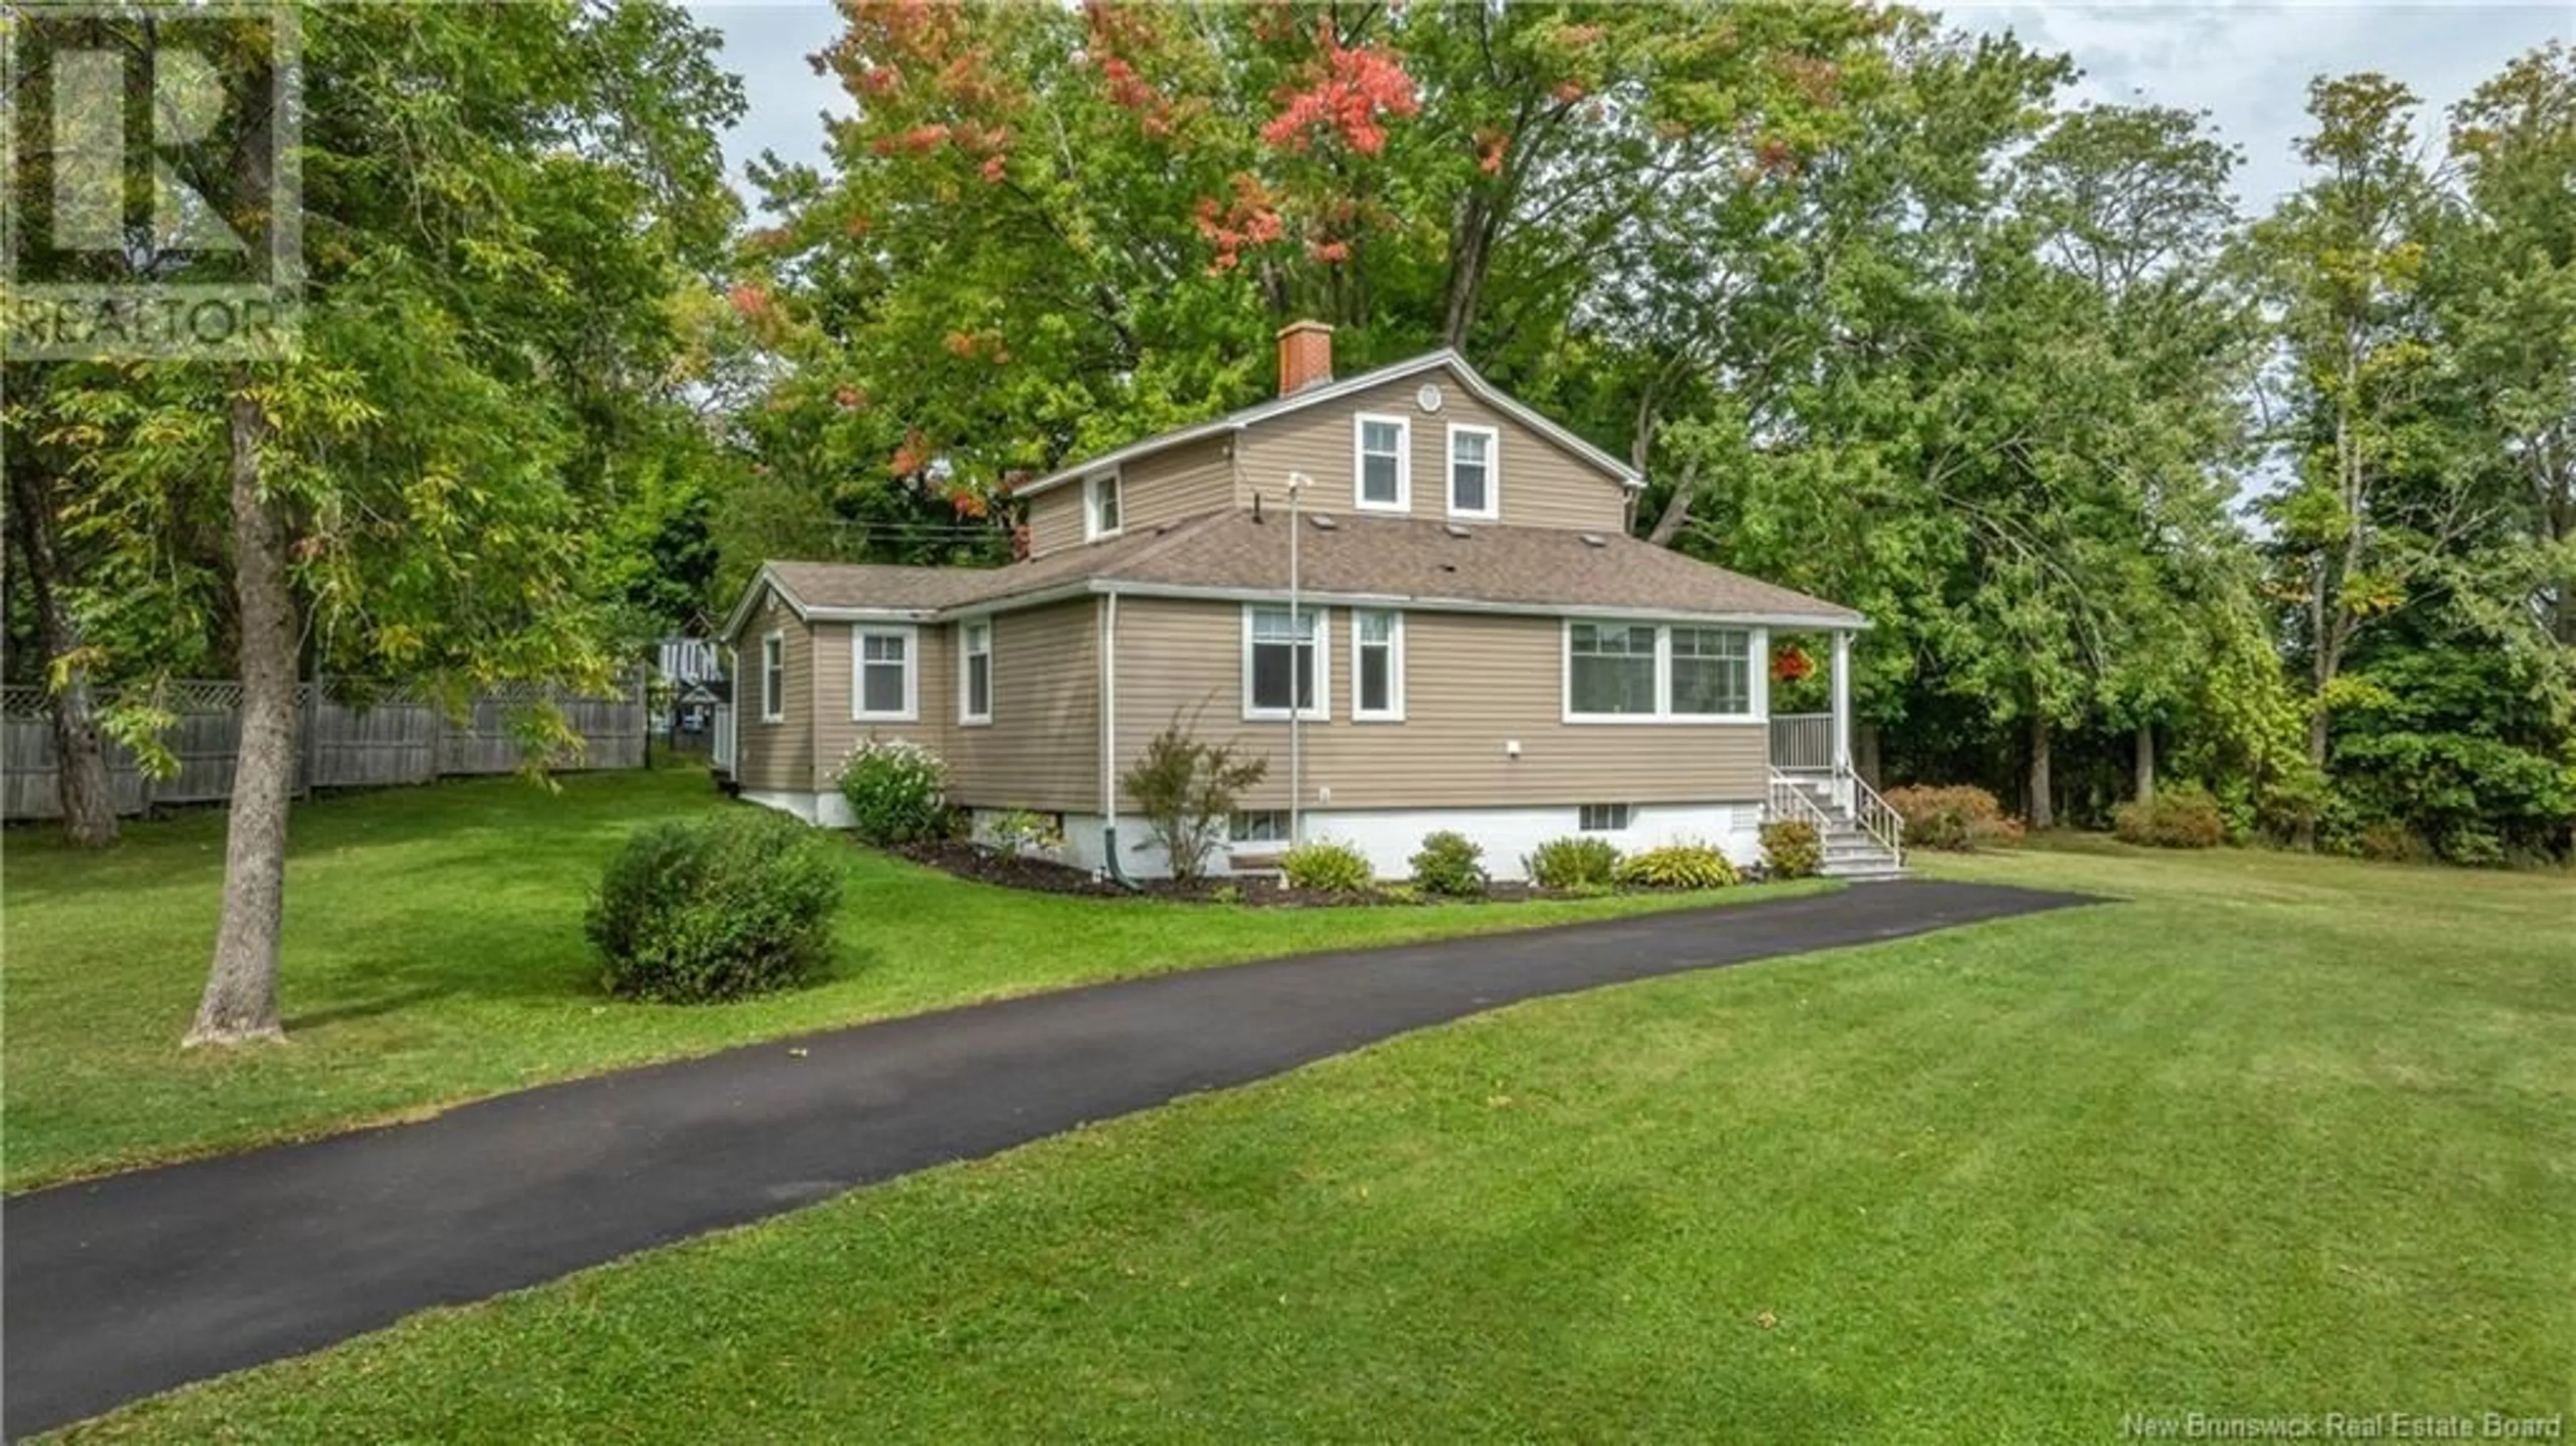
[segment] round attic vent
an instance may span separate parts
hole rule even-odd
[[[1444,398],[1441,388],[1435,383],[1424,383],[1417,392],[1417,403],[1421,411],[1428,414],[1439,412],[1444,404]]]

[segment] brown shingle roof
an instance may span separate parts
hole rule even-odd
[[[1625,535],[1499,525],[1453,528],[1438,520],[1330,514],[1330,528],[1299,522],[1301,587],[1311,593],[1530,608],[1603,608],[1655,613],[1744,615],[1858,624],[1860,616],[1848,608],[1714,566]],[[808,606],[943,608],[1010,600],[1088,581],[1209,590],[1278,591],[1287,587],[1289,518],[1275,509],[1259,521],[1245,511],[1214,512],[997,569],[942,569],[773,562],[770,569]]]

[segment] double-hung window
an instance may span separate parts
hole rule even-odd
[[[1095,540],[1117,535],[1122,527],[1121,510],[1120,476],[1115,470],[1089,477],[1085,482],[1086,540]]]
[[[918,721],[916,628],[862,626],[855,630],[853,642],[853,719],[859,721],[911,722]]]
[[[1326,641],[1321,609],[1288,607],[1247,606],[1244,625],[1244,716],[1248,719],[1284,719],[1292,716],[1319,720],[1329,715],[1322,693]]]
[[[1568,628],[1567,710],[1571,716],[1653,716],[1657,711],[1657,629],[1651,625],[1575,622]]]
[[[986,724],[992,722],[992,624],[989,620],[963,621],[959,626],[959,720],[961,724]]]
[[[1496,429],[1453,423],[1448,430],[1448,512],[1452,517],[1487,520],[1499,519],[1499,441]]]
[[[1355,506],[1357,510],[1402,512],[1409,510],[1410,422],[1402,417],[1361,414],[1355,417]]]
[[[1403,616],[1390,610],[1358,609],[1351,612],[1352,652],[1351,716],[1358,721],[1402,721],[1404,714],[1404,691]]]
[[[1756,718],[1763,707],[1761,680],[1753,664],[1764,646],[1761,632],[1751,629],[1641,623],[1574,621],[1565,626],[1565,717],[1571,721],[1695,721]]]
[[[770,632],[763,637],[761,645],[761,718],[764,723],[784,722],[785,714],[784,688],[786,671],[783,632]]]

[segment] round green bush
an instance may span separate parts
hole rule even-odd
[[[1576,835],[1551,839],[1538,846],[1523,862],[1530,881],[1545,889],[1567,891],[1605,890],[1616,884],[1621,852],[1606,838]]]
[[[634,833],[610,862],[586,915],[584,930],[603,956],[605,989],[620,997],[670,1003],[695,1003],[737,999],[806,982],[823,970],[833,952],[832,921],[844,887],[841,868],[814,830],[789,816],[753,807],[705,818],[652,825]]]
[[[1823,845],[1818,830],[1811,821],[1801,818],[1783,818],[1764,823],[1759,832],[1768,874],[1773,879],[1790,879],[1810,877],[1820,873],[1823,862]]]
[[[1370,891],[1375,881],[1374,871],[1367,857],[1352,844],[1320,838],[1297,845],[1281,855],[1280,865],[1285,882],[1294,889],[1333,893],[1360,893]]]
[[[1482,848],[1459,832],[1443,830],[1426,835],[1419,851],[1410,860],[1414,885],[1424,894],[1454,898],[1480,897],[1486,893],[1490,879],[1481,864]]]
[[[853,830],[862,841],[884,847],[945,838],[951,823],[945,803],[946,775],[944,764],[934,750],[909,740],[872,738],[861,740],[845,758],[835,780],[852,813]]]
[[[2167,848],[2214,848],[2226,841],[2226,822],[2215,799],[2205,791],[2185,784],[2160,791],[2147,800],[2122,805],[2114,811],[2114,833],[2123,840],[2138,845]]]
[[[1740,882],[1740,875],[1721,851],[1704,843],[1676,842],[1627,856],[1618,869],[1618,882],[1629,887],[1676,890],[1703,890],[1730,887]]]

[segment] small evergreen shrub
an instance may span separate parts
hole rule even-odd
[[[1721,851],[1705,843],[1676,842],[1630,855],[1617,868],[1618,883],[1632,887],[1678,890],[1702,890],[1729,887],[1741,882],[1739,874]]]
[[[1015,860],[1024,857],[1054,858],[1066,847],[1066,838],[1050,816],[1027,810],[1012,810],[1001,815],[988,826],[987,835],[992,851],[1002,858]]]
[[[603,984],[613,995],[656,1002],[691,1003],[737,999],[806,982],[823,970],[832,952],[832,921],[844,884],[839,865],[814,831],[790,816],[749,807],[708,818],[658,824],[636,831],[612,859],[585,916],[585,932],[604,959]]]
[[[1807,819],[1787,818],[1764,823],[1759,830],[1768,876],[1777,879],[1809,878],[1821,872],[1824,859],[1822,839],[1815,825]]]
[[[871,738],[856,743],[842,763],[835,781],[851,809],[854,832],[862,841],[883,847],[947,838],[954,825],[945,804],[946,770],[936,752],[911,740]]]
[[[1904,820],[1904,843],[1907,847],[1962,851],[2017,842],[2023,833],[2019,822],[2007,816],[1993,794],[1977,786],[1915,786],[1890,789],[1884,799]]]
[[[1189,883],[1204,876],[1206,857],[1224,841],[1226,826],[1238,807],[1239,795],[1266,776],[1267,758],[1241,755],[1233,743],[1215,744],[1198,741],[1177,717],[1147,743],[1137,762],[1121,778],[1153,837],[1165,847],[1174,879]]]
[[[1530,880],[1541,888],[1563,891],[1600,890],[1616,884],[1621,857],[1619,850],[1605,838],[1573,834],[1544,842],[1522,861]]]
[[[2164,788],[2145,801],[2123,804],[2113,811],[2114,834],[2128,843],[2154,847],[2199,849],[2217,847],[2226,840],[2227,823],[2215,799],[2204,790],[2189,786]]]
[[[1486,893],[1490,879],[1481,864],[1482,848],[1459,832],[1443,830],[1428,834],[1410,861],[1413,884],[1426,895],[1455,898],[1480,897]]]
[[[1299,890],[1333,893],[1361,893],[1370,890],[1375,881],[1374,871],[1366,856],[1351,844],[1320,838],[1292,847],[1281,856],[1280,865],[1286,884]]]

